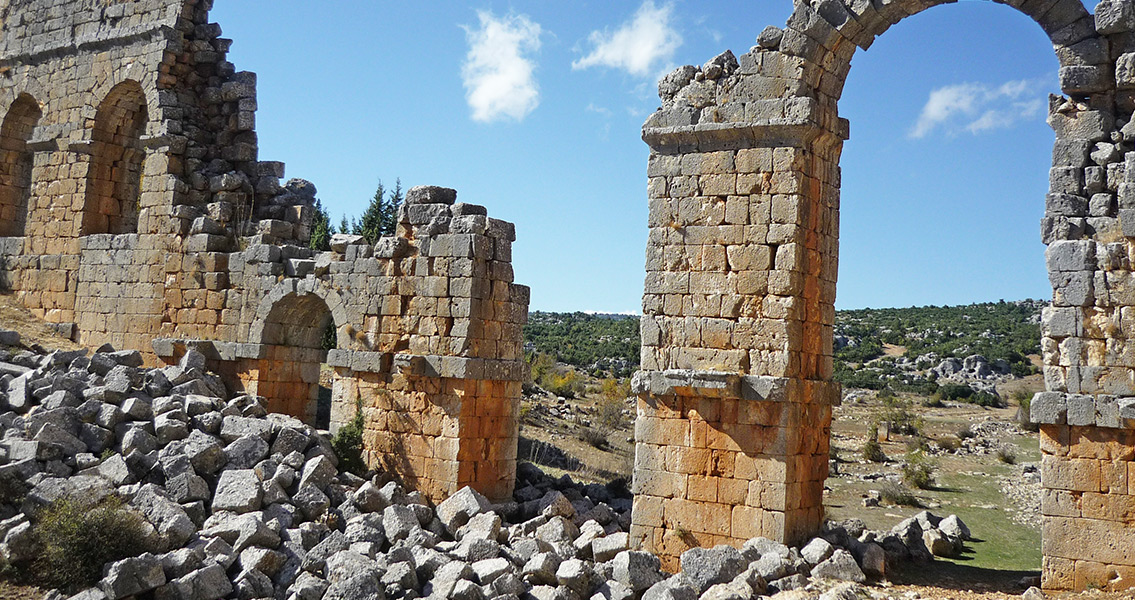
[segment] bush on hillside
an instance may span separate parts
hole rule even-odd
[[[123,501],[114,495],[97,502],[81,497],[64,497],[48,505],[37,515],[33,530],[33,536],[40,549],[31,574],[34,582],[41,586],[66,590],[70,592],[94,585],[102,578],[104,564],[141,554],[148,549],[146,534],[147,525],[140,514],[125,507]]]

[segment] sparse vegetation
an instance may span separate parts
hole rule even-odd
[[[878,398],[883,402],[877,421],[884,426],[888,438],[893,434],[919,436],[923,425],[921,418],[916,417],[911,411],[911,403],[909,399],[898,396],[887,388],[885,388],[878,393]]]
[[[580,440],[585,442],[596,448],[605,448],[608,444],[607,435],[602,431],[588,427],[581,427],[579,430],[577,435]]]
[[[917,497],[905,486],[897,482],[890,480],[884,480],[879,488],[879,492],[882,499],[888,503],[900,506],[905,506],[918,507],[921,505]]]
[[[530,368],[530,377],[529,386],[536,385],[553,394],[565,398],[574,398],[583,393],[585,389],[585,379],[575,369],[570,366],[556,364],[554,356],[543,353],[529,353],[526,358]]]
[[[601,383],[601,396],[596,405],[596,420],[599,426],[609,431],[619,429],[625,426],[626,420],[624,413],[625,399],[630,396],[630,379],[618,380],[607,378]]]
[[[996,450],[996,457],[1000,462],[1011,465],[1016,464],[1017,460],[1017,455],[1015,449],[1011,446],[1007,445],[1003,445]]]
[[[907,453],[901,469],[902,481],[906,486],[918,489],[927,489],[933,484],[935,471],[937,467],[937,463],[921,449]]]
[[[639,362],[639,321],[637,317],[622,315],[594,315],[583,313],[554,313],[534,312],[529,315],[529,322],[524,328],[525,346],[533,352],[547,354],[559,361],[588,371],[597,376],[603,374],[620,378],[629,377]]]
[[[1017,403],[1019,407],[1017,419],[1021,427],[1027,431],[1034,432],[1039,431],[1039,426],[1031,421],[1030,412],[1032,395],[1024,390],[1017,390],[1011,395],[1011,400]]]
[[[1003,400],[996,395],[986,392],[974,390],[970,385],[950,383],[940,386],[937,395],[941,400],[966,402],[987,407],[995,407],[999,408],[1005,406]]]
[[[887,461],[887,456],[883,451],[878,439],[879,433],[877,424],[873,423],[869,430],[865,441],[861,450],[861,454],[865,460],[877,463],[882,463]]]
[[[42,586],[62,589],[71,592],[93,585],[101,578],[103,567],[106,563],[137,555],[147,550],[144,519],[140,514],[127,508],[119,497],[111,496],[98,502],[79,497],[64,497],[45,507],[37,516],[33,529],[35,541],[40,548],[30,574],[33,581]]]
[[[949,453],[955,451],[961,447],[961,443],[959,439],[955,437],[944,437],[935,441],[938,448]]]
[[[355,415],[349,423],[340,427],[331,441],[332,448],[339,460],[339,468],[360,476],[366,473],[367,467],[362,456],[363,444],[363,433],[365,424],[360,401],[356,406]]]

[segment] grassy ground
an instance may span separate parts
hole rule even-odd
[[[1029,525],[1013,520],[1012,506],[1001,489],[1004,481],[1020,478],[1021,464],[1040,461],[1037,436],[1020,432],[996,436],[992,442],[1009,444],[1015,449],[1016,465],[1006,464],[993,453],[938,456],[935,483],[927,490],[915,490],[920,507],[887,505],[869,508],[863,505],[863,498],[872,490],[878,490],[881,482],[863,477],[898,473],[912,436],[893,435],[881,444],[890,461],[884,464],[868,463],[859,456],[870,424],[882,410],[880,401],[871,398],[865,403],[840,406],[833,421],[833,444],[840,459],[840,476],[828,477],[825,495],[826,517],[835,520],[859,518],[871,529],[886,530],[923,509],[943,517],[955,513],[971,528],[975,538],[959,557],[937,561],[931,569],[937,577],[969,583],[988,581],[993,589],[1011,590],[1023,576],[1039,574],[1041,559],[1039,522]],[[580,439],[579,433],[596,399],[588,396],[565,403],[576,411],[565,411],[555,399],[526,400],[521,437],[549,445],[567,459],[554,466],[540,464],[545,471],[558,475],[569,474],[577,480],[606,482],[614,476],[630,477],[633,462],[632,421],[629,417],[624,428],[607,436],[608,443],[599,448]],[[985,421],[1012,422],[1018,407],[992,409],[963,404],[940,407],[922,406],[923,399],[910,397],[912,416],[919,421],[927,443],[933,446],[946,439],[955,439],[959,430]],[[548,449],[522,445],[521,457],[547,463]],[[1005,395],[1015,390],[1034,390],[1042,384],[1036,377],[1012,382]],[[915,581],[926,573],[925,567],[897,578]],[[557,407],[559,415],[549,414],[548,405]]]

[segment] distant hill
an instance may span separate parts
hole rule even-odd
[[[594,372],[605,371],[616,377],[626,377],[637,368],[639,361],[640,338],[639,333],[639,317],[632,315],[575,312],[571,313],[554,313],[537,311],[529,314],[528,324],[524,328],[525,351],[553,355],[558,361]]]
[[[1047,301],[1024,300],[1009,302],[1004,301],[949,307],[923,307],[849,310],[837,312],[835,330],[835,378],[849,387],[932,387],[933,378],[925,372],[945,359],[981,355],[990,361],[1004,360],[1016,375],[1028,374],[1033,368],[1027,356],[1039,353],[1039,314]],[[628,376],[639,364],[639,342],[638,317],[629,315],[536,312],[531,312],[524,330],[526,351],[553,355],[558,361],[596,373],[605,372],[618,377]]]

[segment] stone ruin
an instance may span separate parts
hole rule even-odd
[[[838,102],[854,54],[900,20],[947,1],[939,0],[797,0],[786,28],[765,28],[753,49],[738,57],[727,51],[700,67],[682,66],[659,82],[662,106],[642,127],[649,147],[649,233],[642,327],[642,371],[634,378],[638,402],[632,539],[658,553],[671,568],[681,552],[694,545],[733,544],[760,535],[794,544],[820,529],[832,410],[841,396],[833,378],[832,344],[838,253],[839,157],[851,125],[838,114]],[[1057,133],[1042,233],[1054,296],[1052,306],[1043,312],[1042,343],[1046,389],[1032,401],[1032,419],[1041,424],[1043,503],[1043,584],[1048,589],[1135,586],[1135,374],[1135,322],[1135,118],[1135,4],[1130,0],[1103,0],[1091,15],[1079,0],[996,0],[1028,15],[1048,34],[1060,63],[1061,97],[1050,98],[1048,121]]]
[[[515,477],[518,396],[524,372],[520,344],[529,290],[511,282],[512,227],[441,187],[410,189],[396,234],[372,245],[344,237],[326,254],[306,249],[316,188],[301,179],[282,184],[283,164],[258,160],[255,77],[224,60],[230,43],[208,19],[209,0],[11,0],[0,6],[0,286],[78,342],[142,349],[147,363],[173,362],[195,349],[231,388],[266,397],[269,409],[314,421],[321,363],[332,368],[332,429],[364,412],[366,455],[436,501],[469,484],[494,500],[509,498]],[[798,0],[786,28],[765,28],[756,47],[738,58],[728,51],[700,67],[680,67],[659,84],[663,107],[647,121],[650,220],[642,338],[631,542],[657,552],[671,570],[687,547],[740,543],[756,536],[799,543],[820,529],[832,410],[841,395],[832,378],[832,335],[838,243],[839,157],[851,128],[836,106],[855,51],[907,16],[945,2],[941,0]],[[1091,16],[1079,0],[998,0],[1032,17],[1054,42],[1064,96],[1051,98],[1049,121],[1057,133],[1042,233],[1055,298],[1042,323],[1046,388],[1032,403],[1032,420],[1041,423],[1044,585],[1051,589],[1130,586],[1135,577],[1134,469],[1135,451],[1135,288],[1131,270],[1135,224],[1135,1],[1103,0]],[[334,324],[337,349],[323,351],[325,325]]]
[[[174,363],[191,348],[207,356],[209,369],[224,375],[228,388],[266,397],[269,410],[315,422],[321,363],[331,365],[331,430],[363,412],[365,457],[370,465],[381,465],[436,501],[468,484],[494,500],[510,497],[515,476],[518,401],[524,372],[520,330],[527,317],[528,288],[514,284],[511,263],[512,224],[487,217],[484,207],[456,202],[456,191],[435,187],[411,188],[400,212],[397,233],[373,245],[345,236],[328,253],[308,250],[316,187],[300,179],[282,183],[284,164],[259,160],[255,129],[256,77],[225,60],[231,43],[208,18],[211,0],[13,0],[0,3],[0,270],[0,287],[77,342],[143,350],[147,364]],[[338,346],[328,353],[321,342],[330,323]]]

